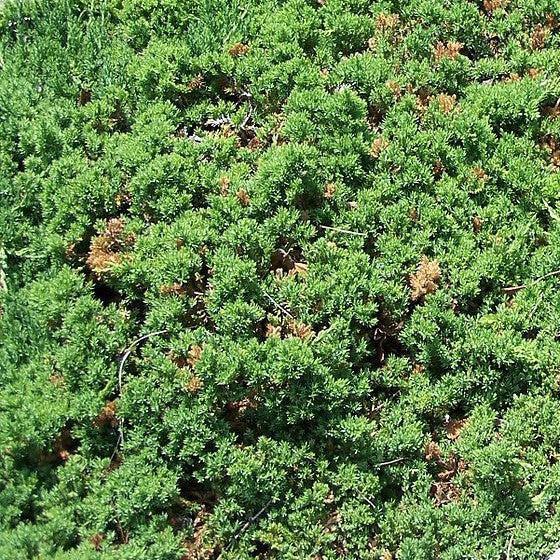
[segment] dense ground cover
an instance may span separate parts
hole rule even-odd
[[[560,4],[555,0],[101,0],[11,0],[0,10],[0,559],[375,559],[382,560],[543,559],[560,544],[560,161]]]

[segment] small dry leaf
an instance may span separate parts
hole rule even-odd
[[[247,53],[249,49],[249,46],[243,43],[239,42],[238,42],[233,45],[230,48],[228,52],[232,57],[236,57],[241,56]]]
[[[440,506],[449,503],[457,501],[460,497],[460,489],[452,482],[436,482],[432,484],[430,492],[434,500],[436,506]]]
[[[427,257],[423,255],[415,273],[410,276],[409,281],[412,292],[411,297],[413,301],[419,300],[428,294],[434,293],[438,287],[438,283],[441,277],[441,272],[439,264],[437,260],[431,260]]]
[[[98,415],[93,422],[96,427],[100,428],[106,426],[116,427],[118,424],[118,420],[116,414],[116,401],[110,401],[104,406]]]
[[[479,233],[481,231],[483,222],[481,218],[479,216],[475,216],[473,219],[473,230],[475,233]]]
[[[179,283],[174,283],[169,285],[161,285],[159,288],[160,293],[163,295],[170,295],[181,296],[185,295],[186,291],[185,286]]]
[[[105,231],[91,240],[89,254],[86,262],[90,269],[95,273],[100,274],[108,271],[112,268],[120,263],[122,258],[121,252],[124,247],[133,243],[135,237],[131,236],[123,237],[124,224],[122,219],[115,218],[108,221]]]
[[[467,419],[461,419],[453,420],[449,419],[451,420],[446,421],[444,425],[448,439],[455,440],[459,437],[462,430],[465,426],[467,422]]]
[[[457,58],[460,52],[463,47],[463,43],[451,41],[446,43],[438,42],[434,48],[434,56],[436,61],[439,62],[444,59],[449,59],[453,60]]]
[[[250,203],[250,198],[248,194],[245,189],[239,189],[236,194],[236,196],[241,204],[244,206],[248,206]]]
[[[294,320],[288,321],[288,330],[289,334],[302,340],[307,340],[315,336],[315,332],[311,328],[311,327],[301,322]]]
[[[389,142],[383,137],[379,137],[374,140],[372,144],[369,152],[372,157],[378,158],[383,151],[389,146]]]
[[[205,86],[205,82],[204,77],[200,74],[198,74],[198,75],[194,77],[188,82],[187,87],[188,90],[191,91],[197,90],[202,88]]]
[[[336,184],[332,182],[330,182],[325,185],[324,193],[324,197],[328,199],[329,199],[333,198],[336,192]]]
[[[444,113],[448,113],[452,111],[455,106],[456,102],[456,95],[438,94],[437,99],[440,110]]]
[[[223,175],[219,178],[220,194],[225,197],[228,193],[231,181],[229,177],[224,175]]]
[[[200,391],[203,387],[203,382],[198,376],[194,375],[188,381],[185,387],[188,393],[195,394]]]
[[[268,323],[266,326],[265,336],[268,338],[281,338],[281,327]]]
[[[489,13],[501,8],[505,8],[509,3],[509,0],[484,0],[483,7],[484,5],[484,10]]]
[[[529,68],[527,71],[528,76],[532,78],[535,78],[541,75],[542,74],[542,70],[538,68]]]
[[[191,368],[195,367],[197,362],[200,360],[203,350],[201,346],[197,345],[193,345],[188,352],[187,359],[187,363]]]

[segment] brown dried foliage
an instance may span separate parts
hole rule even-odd
[[[86,261],[89,268],[98,275],[100,275],[110,270],[121,262],[123,249],[134,242],[133,235],[123,236],[124,225],[123,220],[119,218],[114,218],[108,221],[105,231],[95,237],[91,240],[89,254]]]
[[[183,284],[177,283],[166,285],[161,285],[159,288],[160,293],[163,295],[167,295],[184,296],[187,290]]]
[[[375,24],[376,28],[380,31],[392,30],[398,27],[400,22],[399,14],[387,13],[380,13],[375,20]]]
[[[444,59],[449,59],[453,60],[457,58],[460,53],[460,50],[464,47],[463,43],[452,41],[445,43],[439,42],[435,45],[434,49],[434,56],[436,61],[439,62]]]
[[[249,49],[249,46],[243,43],[239,42],[238,42],[233,45],[230,48],[228,52],[232,57],[238,57],[243,55],[247,53]]]
[[[193,345],[188,351],[187,364],[192,368],[194,368],[200,359],[202,355],[203,350],[201,346],[197,345]]]
[[[378,158],[385,149],[389,146],[389,141],[382,137],[379,137],[374,140],[371,146],[369,151],[370,155],[374,158]]]
[[[456,419],[454,420],[450,419],[445,422],[444,427],[446,431],[447,437],[452,440],[456,440],[460,435],[462,430],[465,426],[467,422],[467,419]]]
[[[242,188],[237,191],[236,196],[242,206],[248,206],[250,203],[250,198],[246,190]]]
[[[116,415],[116,401],[110,401],[103,407],[98,415],[94,420],[94,425],[99,428],[107,426],[114,427],[118,426],[118,419]]]
[[[481,231],[483,223],[482,219],[478,216],[474,216],[472,224],[474,233],[478,233]]]
[[[437,96],[437,100],[439,105],[440,110],[444,113],[448,113],[452,111],[456,104],[456,95],[448,95],[442,93]]]
[[[437,260],[431,260],[427,257],[423,256],[417,268],[417,271],[409,277],[409,281],[412,292],[411,297],[413,301],[423,298],[425,295],[433,293],[437,290],[439,281],[441,277],[441,272],[439,264]]]
[[[289,335],[299,338],[302,340],[307,340],[315,336],[315,333],[311,327],[302,322],[295,320],[290,320],[287,324],[287,331]]]
[[[324,192],[324,197],[328,199],[329,199],[333,198],[336,193],[336,184],[332,182],[330,182],[325,185]]]
[[[483,7],[484,5],[484,10],[489,13],[493,13],[492,12],[501,8],[506,8],[509,3],[510,0],[484,0]]]
[[[202,89],[205,85],[205,81],[204,77],[200,74],[198,74],[198,75],[194,77],[188,82],[187,87],[188,90],[191,91]]]

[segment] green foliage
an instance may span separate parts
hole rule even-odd
[[[8,0],[0,6],[0,488],[0,558],[72,560],[335,559],[385,560],[544,559],[560,544],[560,273],[560,3],[550,0],[382,0],[190,0]]]

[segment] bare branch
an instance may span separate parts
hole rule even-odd
[[[136,346],[151,337],[163,334],[168,332],[167,329],[152,332],[142,336],[132,342],[121,355],[118,371],[118,385],[119,397],[122,397],[123,382],[124,364]],[[118,425],[119,435],[117,447],[122,447],[124,443],[124,436],[122,419],[119,419]]]
[[[292,319],[294,319],[294,316],[287,310],[275,300],[265,291],[264,290],[264,295],[281,311],[286,315]]]
[[[340,228],[322,225],[318,226],[323,229],[337,232],[346,234],[358,236],[367,237],[367,233],[353,231]]]
[[[520,285],[503,288],[503,293],[514,293],[521,290],[533,285],[546,279],[551,277],[560,276],[560,270],[555,270],[535,279],[529,283]]]

